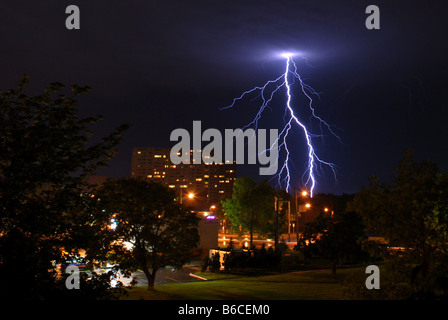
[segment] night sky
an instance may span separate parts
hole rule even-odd
[[[437,163],[441,171],[448,171],[447,83],[448,29],[446,1],[250,1],[246,0],[120,1],[63,1],[59,0],[31,1],[16,0],[0,3],[0,90],[13,88],[25,73],[30,75],[29,93],[36,93],[49,83],[59,81],[65,84],[89,85],[93,91],[79,99],[80,116],[102,115],[106,118],[94,128],[99,137],[105,135],[124,122],[132,125],[119,148],[120,154],[110,162],[110,167],[99,171],[100,175],[129,176],[131,168],[131,149],[137,146],[156,146],[171,147],[170,132],[177,128],[184,128],[191,132],[193,120],[202,120],[202,128],[232,129],[244,126],[257,113],[254,104],[248,101],[224,112],[218,109],[229,104],[244,91],[278,77],[284,72],[285,60],[276,56],[279,52],[290,50],[301,52],[307,59],[295,58],[301,75],[322,97],[315,103],[316,113],[336,128],[342,143],[330,136],[316,141],[316,149],[321,158],[337,164],[338,182],[324,169],[315,192],[352,193],[368,182],[369,175],[376,174],[384,181],[390,181],[392,171],[407,148],[413,149],[418,160],[427,158]],[[305,163],[303,142],[298,135],[294,166],[296,179],[294,186],[299,187]],[[67,30],[65,7],[76,4],[81,12],[81,30]],[[380,30],[368,30],[365,26],[366,6],[376,4],[380,10]],[[281,128],[281,117],[275,103],[266,111],[263,128]],[[243,166],[239,173],[261,180],[256,174],[259,166]],[[298,113],[302,105],[297,103],[294,107]]]

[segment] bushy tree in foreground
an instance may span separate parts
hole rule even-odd
[[[87,177],[95,172],[98,168],[106,165],[108,160],[116,153],[116,147],[120,141],[126,126],[121,126],[99,142],[95,143],[88,138],[93,134],[88,128],[99,121],[101,117],[79,119],[75,99],[79,95],[88,91],[88,87],[72,86],[69,91],[60,83],[53,83],[46,87],[43,93],[33,96],[28,95],[25,90],[29,78],[25,76],[16,89],[0,91],[0,286],[0,298],[44,299],[59,296],[56,269],[57,264],[73,258],[78,251],[87,247],[88,243],[83,235],[86,228],[89,228],[88,219]]]
[[[448,263],[448,175],[440,172],[435,164],[427,160],[419,162],[415,160],[411,151],[407,151],[395,171],[395,176],[391,183],[380,183],[376,177],[372,177],[368,187],[363,187],[351,204],[351,209],[361,213],[369,229],[374,230],[385,238],[387,246],[377,246],[378,251],[385,260],[385,266],[396,283],[407,283],[410,296],[416,298],[428,298],[440,295],[447,295]],[[390,247],[401,247],[401,251],[391,250]]]

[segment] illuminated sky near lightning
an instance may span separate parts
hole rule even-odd
[[[266,108],[272,109],[275,108],[274,112],[283,114],[283,124],[279,129],[280,134],[276,141],[271,147],[278,148],[278,153],[284,152],[283,160],[278,157],[277,161],[280,166],[279,172],[275,175],[277,182],[277,187],[291,193],[295,188],[302,190],[307,189],[312,197],[317,184],[317,175],[320,169],[324,166],[328,167],[332,172],[336,180],[336,165],[328,161],[322,160],[318,155],[315,146],[315,138],[324,138],[324,129],[328,130],[330,134],[340,141],[340,137],[335,133],[331,126],[327,122],[317,115],[313,103],[313,97],[320,98],[319,94],[310,86],[303,81],[300,75],[296,64],[293,59],[299,53],[290,51],[278,53],[278,56],[285,60],[285,68],[283,74],[274,80],[267,81],[264,85],[255,87],[246,91],[238,97],[234,99],[232,104],[220,110],[233,109],[240,105],[254,93],[258,94],[258,98],[251,98],[260,100],[260,105],[253,120],[244,126],[243,129],[251,127],[256,130]],[[310,131],[309,121],[305,121],[299,118],[294,110],[294,89],[304,95],[307,101],[301,108],[308,108],[310,113],[310,120],[317,121],[320,129],[320,133],[314,133]],[[294,178],[298,175],[291,171],[293,159],[290,150],[298,145],[305,145],[305,164],[302,181],[298,181]],[[271,103],[275,96],[281,94],[285,95],[286,100],[283,105],[278,108],[278,106],[271,107]],[[290,141],[290,133],[294,126],[302,133],[302,141],[297,139]],[[270,151],[270,147],[266,150],[258,150],[258,152]],[[300,58],[306,61],[305,57]]]

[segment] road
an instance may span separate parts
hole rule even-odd
[[[180,270],[173,270],[168,267],[159,269],[156,274],[155,285],[159,285],[173,283],[187,282],[200,281],[205,281],[195,277],[191,276],[190,273],[194,273],[200,270],[199,262],[190,264],[185,266]],[[147,286],[148,282],[144,273],[140,271],[135,271],[137,272],[132,273],[132,277],[136,277],[138,282],[135,286]],[[132,278],[128,278],[120,277],[119,281],[121,281],[124,286],[128,286]]]

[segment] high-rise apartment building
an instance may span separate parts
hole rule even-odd
[[[203,210],[208,210],[211,206],[216,205],[223,199],[231,196],[234,182],[237,176],[236,168],[236,164],[184,164],[174,165],[170,160],[170,148],[142,147],[135,147],[132,152],[132,162],[131,177],[143,177],[166,184],[170,188],[175,189],[180,200],[188,201],[188,204]],[[184,155],[192,160],[193,150],[189,153]],[[186,199],[190,193],[194,199]]]

